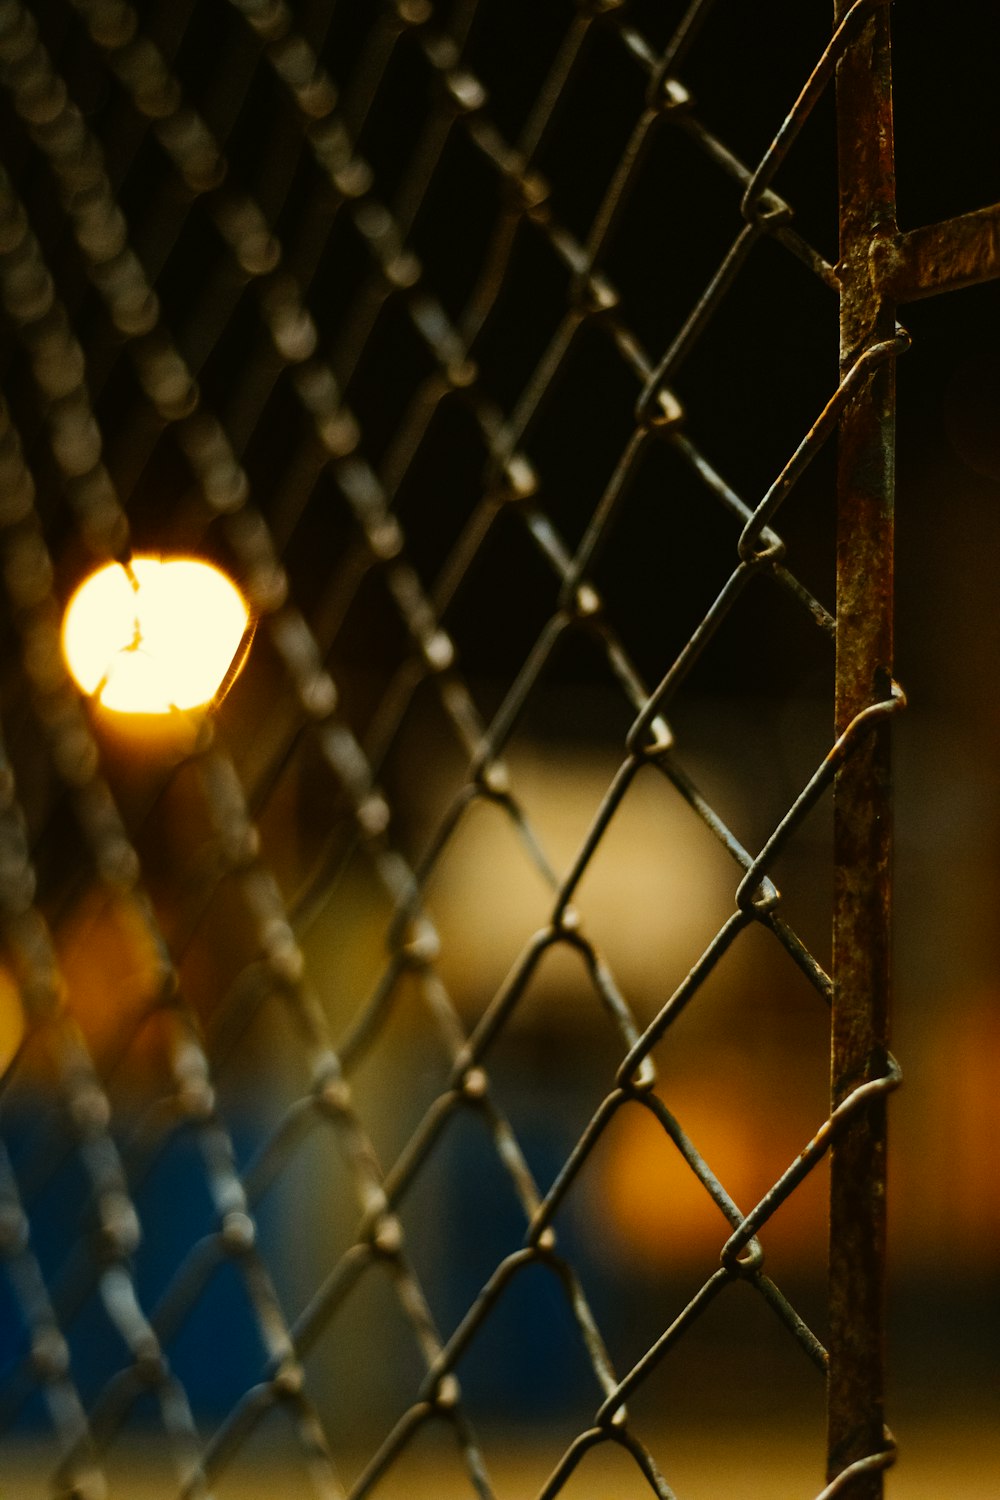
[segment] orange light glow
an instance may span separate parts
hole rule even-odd
[[[17,1053],[26,1032],[26,1021],[17,983],[6,967],[0,965],[0,1077],[4,1074]]]
[[[61,644],[70,672],[83,692],[116,713],[161,715],[205,706],[217,695],[249,626],[249,608],[236,587],[219,569],[199,559],[140,556],[128,565],[109,564],[88,577],[73,595],[64,616]]]

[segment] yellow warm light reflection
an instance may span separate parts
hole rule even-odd
[[[250,610],[236,587],[218,568],[198,559],[139,556],[128,567],[111,563],[91,575],[74,594],[65,613],[62,631],[63,650],[71,674],[84,693],[95,698],[104,708],[124,714],[162,714],[204,706],[216,696],[235,658],[248,627]]]

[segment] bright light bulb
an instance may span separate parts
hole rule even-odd
[[[249,625],[249,608],[237,588],[219,569],[199,559],[139,556],[128,565],[109,564],[88,577],[72,597],[63,619],[62,646],[69,670],[83,692],[116,713],[162,714],[204,706],[215,697],[235,658]]]

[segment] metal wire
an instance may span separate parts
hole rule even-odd
[[[300,6],[278,0],[133,8],[122,0],[0,6],[0,81],[10,130],[0,179],[0,280],[10,341],[0,435],[7,745],[2,769],[0,900],[8,965],[24,1007],[25,1034],[4,1076],[10,1149],[0,1155],[0,1252],[23,1335],[7,1374],[0,1411],[12,1426],[41,1397],[53,1450],[54,1494],[99,1495],[123,1433],[144,1412],[174,1468],[163,1494],[205,1498],[277,1411],[284,1416],[311,1492],[330,1499],[379,1492],[428,1428],[440,1424],[456,1445],[471,1493],[492,1498],[490,1444],[467,1411],[458,1366],[534,1272],[544,1274],[567,1310],[591,1375],[594,1409],[538,1493],[555,1497],[602,1445],[622,1451],[650,1493],[672,1496],[669,1453],[626,1405],[665,1360],[683,1365],[690,1330],[738,1284],[748,1287],[801,1351],[821,1391],[829,1360],[821,1337],[763,1266],[770,1219],[850,1126],[897,1084],[892,1058],[854,1081],[755,1205],[738,1204],[673,1110],[656,1063],[677,1021],[752,928],[790,957],[822,1007],[836,1006],[836,976],[795,926],[776,884],[776,863],[836,778],[904,702],[889,679],[834,732],[828,748],[760,843],[751,844],[701,786],[672,718],[693,673],[727,630],[752,630],[761,597],[779,598],[833,662],[836,602],[799,576],[795,547],[775,529],[802,498],[803,476],[907,336],[873,336],[822,377],[825,397],[762,491],[740,491],[721,474],[732,449],[688,369],[766,249],[826,297],[833,333],[838,269],[804,235],[775,185],[817,107],[829,100],[838,62],[885,6],[862,0],[802,59],[789,102],[775,98],[771,144],[761,154],[717,132],[686,86],[686,65],[708,54],[711,5],[697,0],[658,41],[624,5],[603,0],[547,15],[537,57],[525,37],[500,54],[539,73],[517,108],[489,93],[489,30],[504,8],[486,0]],[[61,607],[71,584],[97,559],[127,560],[135,549],[208,552],[229,563],[260,622],[248,665],[213,719],[186,728],[184,744],[138,795],[104,720],[71,685],[59,649]],[[717,1256],[668,1323],[645,1327],[643,1353],[615,1365],[584,1267],[558,1218],[623,1111],[643,1110],[719,1214]],[[731,877],[731,910],[644,1021],[593,937],[584,880],[639,779],[652,774],[723,851]],[[578,959],[582,984],[605,1014],[604,1094],[547,1187],[491,1077],[492,1060],[541,967],[556,949]],[[566,650],[582,642],[628,718],[617,768],[565,870],[548,849],[506,757]],[[482,808],[492,809],[548,891],[548,909],[503,982],[476,1014],[447,989],[434,878]],[[688,609],[682,645],[640,640],[628,613],[605,598],[602,568],[656,458],[668,456],[701,509],[728,530],[714,598]],[[404,1203],[434,1174],[451,1130],[462,1119],[480,1120],[523,1220],[516,1248],[497,1236],[492,1270],[449,1333],[404,1230]],[[381,1437],[349,1478],[308,1361],[378,1278],[389,1288],[420,1357],[404,1411],[376,1414]],[[658,194],[698,240],[698,209],[680,204],[664,167],[671,148],[690,152],[715,192],[726,195],[728,240],[698,251],[702,289],[679,312],[664,339],[645,310],[656,289],[649,260],[618,285],[636,194]],[[332,1146],[340,1175],[315,1194],[350,1192],[330,1218],[355,1227],[296,1312],[262,1225],[270,1193],[303,1162],[317,1138]],[[174,1347],[215,1283],[231,1273],[262,1353],[212,1430],[174,1371]],[[389,1160],[356,1081],[410,999],[445,1062],[441,1085]],[[121,1007],[111,1040],[98,1046],[78,1012],[64,925],[81,908],[92,931],[124,912],[149,965],[141,1005]],[[144,1191],[178,1142],[191,1143],[210,1209],[151,1301],[141,1275]],[[259,1015],[291,1022],[295,1086],[263,1115],[251,1154],[219,1088],[248,1052]],[[474,658],[485,640],[525,632],[515,621],[529,563],[503,564],[503,616],[485,618],[462,660],[486,560],[505,547],[531,563],[544,616],[493,703]],[[386,916],[384,958],[368,992],[311,942],[362,867]],[[577,164],[592,198],[585,211],[562,173],[560,129],[599,108],[597,63],[610,58],[626,80],[617,158]],[[578,494],[568,522],[546,426],[567,389],[563,446],[599,426],[615,456],[608,479]],[[413,750],[412,717],[431,703],[461,770],[440,810],[416,845],[411,830],[427,769],[427,744]],[[96,1301],[114,1335],[115,1371],[95,1391],[78,1374],[74,1327]],[[35,1225],[68,1160],[85,1178],[83,1219],[61,1229],[58,1256]],[[286,831],[296,780],[305,763],[316,813],[291,862]],[[822,1496],[868,1481],[892,1460],[879,1450],[847,1457]],[[629,397],[581,400],[577,361],[595,350],[609,387]],[[370,634],[379,665],[356,661],[351,621],[376,611]],[[454,422],[475,459],[456,481],[446,424]],[[460,515],[437,515],[429,483],[461,489]],[[114,961],[99,974],[109,1008],[122,981]],[[651,586],[644,559],[635,559],[631,588]]]

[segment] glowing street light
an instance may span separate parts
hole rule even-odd
[[[65,612],[61,643],[70,672],[80,688],[104,708],[120,714],[158,715],[205,706],[215,698],[233,665],[249,626],[249,608],[236,586],[217,568],[199,559],[138,556],[127,566],[111,563],[89,576],[75,592]]]

